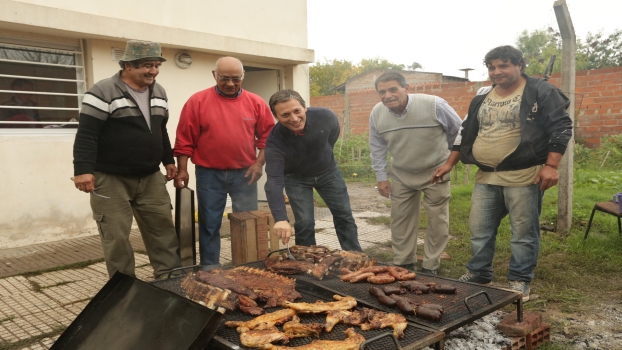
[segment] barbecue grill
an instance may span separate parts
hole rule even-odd
[[[432,293],[419,295],[409,294],[412,299],[425,303],[439,304],[444,307],[444,314],[439,322],[430,321],[414,316],[405,315],[408,321],[448,333],[487,315],[509,304],[516,303],[519,322],[522,321],[522,295],[518,292],[471,283],[458,281],[452,279],[417,273],[416,280],[424,283],[431,282],[451,285],[457,287],[457,293],[453,295],[445,295]],[[387,312],[400,312],[396,309],[386,307],[379,303],[376,298],[368,294],[369,287],[399,286],[397,281],[389,284],[379,285],[363,282],[354,283],[344,282],[338,278],[326,277],[320,281],[311,276],[305,274],[291,275],[301,284],[313,284],[336,294],[352,296],[360,304]],[[265,269],[262,261],[244,264],[248,266],[260,269]]]
[[[362,334],[367,341],[363,344],[363,349],[376,350],[396,349],[396,340],[402,349],[409,350],[422,349],[429,346],[433,346],[438,349],[442,348],[442,342],[444,338],[444,332],[421,325],[410,322],[405,330],[403,339],[397,340],[393,337],[391,328],[364,331],[357,327],[353,327],[357,333]],[[221,325],[207,348],[212,349],[245,349],[240,342],[239,335],[235,328],[231,328]],[[296,285],[296,289],[302,294],[302,300],[299,299],[295,301],[313,303],[319,300],[326,301],[334,301],[333,297],[334,293],[324,288],[313,284],[303,282]],[[181,287],[181,281],[184,277],[176,277],[166,280],[160,280],[152,282],[153,285],[180,295],[186,296]],[[320,339],[331,340],[345,340],[345,330],[352,326],[337,324],[330,333],[320,332]],[[326,314],[305,314],[299,316],[302,323],[326,323]],[[247,321],[256,317],[237,310],[226,312],[225,317],[229,320],[236,320]],[[293,338],[287,345],[292,347],[304,345],[312,342],[313,338]],[[271,312],[278,309],[274,308],[265,310]],[[257,267],[252,264],[244,264],[248,266]],[[398,312],[396,309],[390,312]]]

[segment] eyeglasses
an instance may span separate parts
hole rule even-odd
[[[234,77],[222,76],[219,75],[218,78],[219,81],[223,83],[228,83],[226,82],[231,81],[234,83],[240,83],[243,79],[243,77],[235,76]]]

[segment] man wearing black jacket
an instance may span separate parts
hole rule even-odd
[[[510,46],[500,46],[488,52],[484,60],[493,84],[492,88],[483,90],[471,101],[467,117],[463,122],[461,134],[456,140],[450,156],[446,163],[437,169],[433,178],[443,177],[459,159],[464,163],[477,165],[476,182],[472,196],[469,223],[471,238],[472,257],[467,266],[468,272],[459,280],[473,283],[490,284],[493,277],[493,261],[498,227],[502,219],[509,214],[512,234],[510,242],[511,256],[508,276],[509,288],[522,293],[524,302],[529,300],[530,286],[537,263],[540,245],[540,229],[539,221],[544,191],[556,185],[558,181],[558,167],[572,134],[572,122],[566,110],[570,103],[560,90],[543,79],[530,77],[524,74],[525,63],[521,52]]]
[[[278,121],[268,137],[265,150],[267,179],[265,187],[268,202],[275,221],[274,230],[284,243],[288,242],[292,234],[292,228],[288,221],[283,194],[284,187],[295,217],[295,241],[297,245],[311,246],[316,244],[313,193],[314,188],[331,211],[337,237],[343,250],[361,251],[356,224],[352,214],[346,185],[334,158],[333,147],[339,137],[340,129],[336,115],[327,108],[305,108],[305,102],[297,91],[290,90],[281,90],[271,97],[269,103],[270,109]]]
[[[160,44],[153,42],[131,40],[127,43],[125,55],[120,62],[122,70],[110,78],[99,81],[85,94],[81,107],[79,124],[74,144],[74,182],[77,189],[90,194],[90,203],[99,231],[108,272],[110,277],[117,271],[130,275],[135,275],[135,260],[129,237],[133,216],[138,224],[155,276],[159,277],[180,266],[177,238],[171,214],[171,201],[165,186],[167,181],[173,179],[177,172],[166,127],[168,119],[168,107],[166,93],[162,86],[154,82],[163,59]],[[160,162],[166,168],[166,176],[160,172]]]

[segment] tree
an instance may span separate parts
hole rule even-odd
[[[536,30],[531,33],[526,30],[521,33],[517,39],[516,45],[518,49],[522,51],[526,62],[525,72],[529,75],[542,75],[546,66],[548,65],[549,60],[552,55],[558,56],[553,67],[553,72],[559,72],[561,69],[561,35],[550,27],[546,30]]]
[[[618,29],[604,39],[602,31],[594,34],[588,32],[585,45],[583,45],[581,49],[587,62],[587,66],[591,69],[611,67],[622,66],[622,30]]]
[[[325,60],[325,62],[319,62],[309,67],[310,83],[310,90],[311,96],[320,96],[333,94],[337,93],[334,88],[346,82],[346,80],[352,77],[363,73],[373,69],[389,69],[402,70],[406,67],[402,64],[396,64],[380,57],[368,59],[363,59],[357,64],[352,64],[352,62],[345,60]]]
[[[358,74],[360,74],[373,69],[385,69],[402,70],[406,67],[402,64],[396,64],[389,61],[383,58],[379,57],[368,59],[362,59],[358,65]]]
[[[344,60],[337,60],[335,59],[331,61],[319,62],[309,67],[310,83],[310,92],[311,96],[319,96],[332,94],[331,89],[345,82],[347,79],[356,74],[356,68],[350,61]]]
[[[407,66],[408,69],[414,71],[418,69],[423,69],[423,66],[417,62],[413,62],[411,65]]]
[[[532,32],[524,31],[518,37],[516,43],[517,48],[523,52],[526,62],[526,67],[525,72],[529,75],[542,75],[551,55],[557,56],[553,69],[554,73],[561,71],[561,53],[562,41],[559,32],[550,27],[545,30],[536,30]],[[585,42],[577,38],[576,70],[584,70],[620,66],[622,65],[622,30],[616,30],[606,38],[601,31],[595,34],[588,32]]]

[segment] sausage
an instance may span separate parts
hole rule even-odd
[[[415,281],[410,281],[406,282],[400,282],[400,286],[407,288],[412,292],[416,294],[425,294],[429,293],[430,289],[431,288],[422,283]]]
[[[401,301],[397,301],[396,304],[397,307],[400,311],[401,312],[408,315],[414,315],[415,313],[414,309],[412,307],[408,302],[404,300],[399,300]]]
[[[449,285],[438,285],[434,286],[434,292],[440,294],[456,294],[457,291],[456,287]]]
[[[394,295],[390,295],[390,297],[398,302],[400,301],[404,301],[409,302],[408,298],[407,298],[393,294]]]
[[[380,303],[385,306],[392,307],[394,307],[395,306],[397,302],[392,298],[388,296],[384,295],[377,298]]]
[[[442,305],[436,304],[422,304],[418,306],[420,307],[432,310],[437,310],[441,312],[442,313],[444,312],[444,308]]]
[[[385,296],[385,294],[382,289],[373,286],[369,288],[369,294],[370,294],[375,297]]]
[[[375,276],[374,275],[374,274],[370,272],[366,273],[362,273],[355,276],[349,279],[349,282],[354,283],[366,280],[367,278]]]
[[[395,281],[395,277],[388,275],[374,275],[373,273],[369,273],[372,275],[366,279],[369,283],[378,284],[384,284],[391,283]]]
[[[403,294],[405,291],[401,288],[397,286],[386,286],[382,288],[382,292],[383,291],[385,295],[398,294]]]
[[[345,281],[344,282],[348,281],[352,278],[360,274],[358,271],[354,271],[356,272],[352,272],[344,274],[343,274],[339,277],[341,281]]]
[[[437,322],[441,319],[442,315],[440,311],[438,310],[433,310],[420,306],[416,308],[416,316],[425,319]]]

